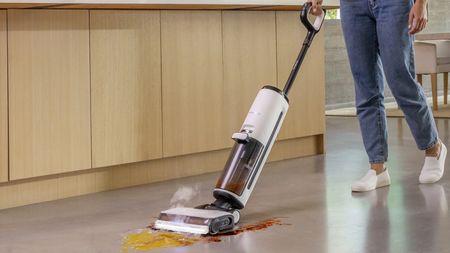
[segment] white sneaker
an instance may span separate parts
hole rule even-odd
[[[374,190],[374,189],[390,185],[390,176],[387,169],[383,172],[378,175],[377,175],[375,170],[369,169],[369,170],[366,175],[359,180],[353,183],[351,187],[352,191],[357,192],[362,192]]]
[[[447,155],[447,149],[445,145],[441,142],[441,147],[440,154],[436,157],[425,157],[425,161],[420,175],[419,178],[419,182],[423,184],[428,183],[434,183],[440,180],[442,177],[444,173],[445,160]]]

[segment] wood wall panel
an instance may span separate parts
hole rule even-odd
[[[163,157],[174,156],[219,149],[229,146],[229,134],[226,130],[223,114],[224,109],[223,84],[221,11],[161,11],[162,43],[162,78],[163,100]]]
[[[8,180],[8,118],[7,109],[8,105],[7,94],[7,46],[6,11],[0,9],[0,182],[4,182]]]
[[[325,119],[324,115],[325,107],[325,81],[324,66],[325,62],[324,57],[324,29],[317,34],[305,58],[293,87],[290,92],[289,96],[290,100],[290,107],[279,135],[280,139],[294,138],[319,134],[323,134],[325,130]],[[280,11],[276,13],[277,19],[277,48],[278,70],[278,82],[281,89],[283,88],[302,45],[306,34],[306,30],[300,22],[298,12],[286,11],[287,12]]]
[[[91,11],[91,45],[92,109],[92,129],[93,167],[99,167],[148,160],[162,157],[161,72],[160,35],[160,11]]]
[[[239,131],[242,124],[258,91],[266,84],[270,84],[276,86],[277,81],[276,48],[276,39],[275,12],[223,11],[223,39],[224,61],[224,86],[225,110],[223,115],[227,129],[226,136],[230,137],[232,133]]]
[[[88,11],[15,10],[8,10],[8,17],[9,102],[10,156],[10,180],[27,178],[91,168],[90,127],[90,91],[89,68],[89,20]]]

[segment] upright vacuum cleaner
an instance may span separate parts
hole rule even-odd
[[[283,90],[273,86],[265,86],[259,91],[239,132],[233,134],[232,138],[235,142],[222,174],[219,179],[213,192],[215,202],[194,208],[174,208],[161,212],[159,217],[155,224],[156,229],[199,234],[216,234],[231,231],[241,218],[239,210],[244,208],[253,190],[282,124],[289,106],[288,95],[309,47],[315,35],[320,31],[325,15],[325,10],[312,24],[308,18],[311,8],[311,3],[305,3],[301,11],[299,18],[308,31],[302,47],[288,79]]]

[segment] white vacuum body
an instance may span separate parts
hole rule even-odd
[[[278,88],[271,86],[264,86],[258,93],[239,132],[232,135],[235,143],[221,176],[218,181],[213,193],[216,200],[213,204],[203,205],[196,208],[176,208],[162,211],[154,225],[156,229],[199,234],[216,234],[232,230],[241,218],[238,210],[243,208],[247,202],[252,192],[283,122],[289,106],[287,96]]]
[[[222,174],[217,183],[213,193],[214,197],[218,200],[229,203],[236,209],[242,209],[246,204],[265,163],[277,136],[289,107],[288,99],[281,90],[272,86],[264,86],[258,93],[239,132],[232,135],[235,143]]]

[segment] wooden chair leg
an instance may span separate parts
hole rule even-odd
[[[438,110],[437,93],[437,73],[432,73],[431,76],[432,95],[433,110],[436,111]]]
[[[447,104],[448,90],[448,73],[446,73],[448,72],[444,73],[444,104]]]

